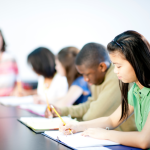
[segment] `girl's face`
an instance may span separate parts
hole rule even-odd
[[[56,64],[55,68],[58,73],[63,76],[66,76],[66,70],[65,69],[59,60],[56,58],[55,60],[55,64]]]
[[[116,52],[108,54],[110,55],[110,58],[112,62],[115,66],[114,72],[116,73],[118,78],[124,83],[128,83],[137,82],[137,78],[134,70],[130,63],[126,60],[122,54],[118,52]]]

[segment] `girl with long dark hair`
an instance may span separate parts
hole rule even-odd
[[[84,131],[82,135],[85,136],[90,136],[97,139],[101,139],[110,140],[124,145],[141,148],[143,149],[150,148],[150,126],[149,128],[150,122],[150,45],[146,39],[142,35],[137,32],[133,31],[127,31],[115,37],[107,46],[111,60],[115,66],[114,72],[116,73],[120,81],[120,87],[122,95],[122,100],[121,104],[115,112],[111,115],[107,117],[100,118],[90,121],[75,123],[67,123],[66,126],[60,125],[60,131],[65,131],[65,135],[71,133],[66,129],[72,129],[72,132]],[[130,132],[122,132],[113,130],[122,123],[129,117],[134,113],[135,115],[135,121],[138,131]],[[128,91],[128,83],[134,83],[129,92]]]
[[[48,48],[44,47],[38,47],[29,54],[27,59],[28,63],[32,66],[33,71],[38,75],[38,83],[37,90],[32,90],[27,93],[30,94],[34,94],[34,103],[40,104],[44,104],[46,103],[46,99],[48,99],[49,103],[54,103],[58,99],[62,97],[66,94],[68,89],[68,85],[65,77],[62,77],[60,74],[56,73],[55,66],[55,57],[54,55]],[[60,83],[61,83],[59,86],[57,85]]]
[[[88,97],[91,95],[91,91],[90,90],[87,82],[86,82],[81,74],[79,74],[75,66],[75,59],[79,51],[80,50],[75,47],[66,47],[62,49],[61,49],[57,55],[55,60],[56,64],[56,71],[67,78],[68,86],[69,86],[67,94],[61,99],[60,99],[55,103],[54,104],[59,107],[68,106],[73,105],[71,104],[76,104],[76,105],[80,103],[86,102]]]

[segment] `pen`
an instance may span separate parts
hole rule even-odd
[[[55,109],[51,104],[51,106],[52,108],[59,118],[60,118],[64,125],[66,125],[66,123],[64,121]],[[70,128],[69,130],[71,134],[73,134]]]

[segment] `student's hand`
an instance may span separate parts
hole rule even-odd
[[[40,96],[36,95],[35,96],[34,94],[33,99],[34,104],[45,104],[47,103],[43,100],[42,99]]]
[[[45,111],[45,117],[48,118],[59,117],[57,115],[52,108],[51,106],[50,108],[50,112],[48,108],[48,106]],[[61,116],[61,112],[59,108],[54,106],[53,106],[60,116]],[[49,106],[50,106],[50,105],[49,104]]]
[[[12,96],[21,97],[26,96],[25,90],[23,88],[20,92],[16,87],[11,93],[10,96]]]
[[[80,127],[79,122],[75,121],[69,121],[71,122],[66,122],[66,125],[65,125],[62,123],[60,123],[59,130],[61,132],[66,135],[67,135],[71,134],[69,130],[69,129],[73,132],[71,133],[76,133],[81,131],[79,127]]]
[[[101,128],[90,128],[86,130],[82,133],[82,136],[89,136],[96,139],[106,140],[107,138],[106,137],[109,131],[110,130],[108,130]]]

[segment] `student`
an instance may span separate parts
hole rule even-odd
[[[75,59],[79,51],[80,50],[75,47],[66,47],[61,50],[60,51],[56,57],[56,68],[57,72],[61,74],[62,76],[66,76],[69,87],[69,89],[67,93],[63,98],[58,100],[54,105],[62,107],[65,106],[69,106],[73,104],[77,104],[86,102],[88,97],[91,95],[91,91],[90,91],[88,83],[85,81],[84,80],[83,76],[80,75],[82,74],[79,74],[75,66]]]
[[[69,128],[74,132],[84,131],[83,136],[90,136],[94,138],[101,139],[105,139],[120,143],[121,144],[134,147],[138,147],[143,149],[150,148],[150,126],[149,128],[150,122],[150,45],[146,39],[142,35],[137,32],[133,31],[127,31],[115,37],[115,39],[109,43],[107,47],[110,55],[111,61],[114,63],[115,67],[114,71],[117,75],[120,80],[122,96],[122,103],[113,114],[107,117],[100,118],[90,121],[73,124],[68,124],[65,126],[61,126],[59,130],[64,131]],[[138,131],[136,132],[118,132],[111,130],[118,126],[126,119],[135,112],[135,120]],[[135,83],[128,93],[128,86],[131,81]],[[106,130],[106,127],[109,127],[110,130]]]
[[[60,74],[56,73],[55,66],[55,57],[52,52],[48,49],[44,47],[40,47],[36,49],[29,54],[27,59],[29,64],[32,66],[34,72],[39,75],[37,91],[30,92],[30,94],[36,94],[37,92],[37,96],[34,96],[34,102],[39,104],[43,104],[46,103],[46,96],[48,100],[51,103],[55,102],[58,99],[62,97],[66,94],[68,89],[68,85],[65,77],[62,77]]]
[[[7,96],[14,95],[16,90],[17,90],[16,82],[18,74],[18,69],[17,64],[14,58],[10,53],[6,51],[6,46],[4,38],[2,34],[2,32],[0,29],[0,96]]]
[[[57,110],[60,115],[63,116],[71,115],[71,117],[74,117],[80,120],[86,121],[101,117],[105,117],[108,116],[115,111],[120,104],[121,96],[121,92],[120,92],[118,79],[114,73],[113,71],[114,67],[110,60],[108,53],[106,49],[103,45],[96,43],[89,43],[84,46],[83,47],[77,56],[76,61],[76,66],[79,73],[83,74],[85,81],[89,82],[93,86],[91,88],[92,92],[92,96],[88,98],[88,101],[84,103],[77,106],[65,107],[56,107]],[[133,117],[128,121],[127,121],[123,124],[116,130],[121,130],[125,131],[136,130],[134,122],[134,118]],[[49,112],[48,109],[45,113],[46,118],[52,115],[52,116],[56,116],[55,112]]]

